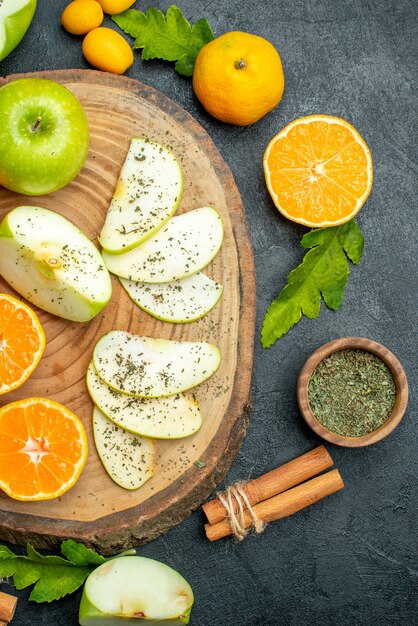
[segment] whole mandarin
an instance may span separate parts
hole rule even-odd
[[[135,2],[135,0],[97,0],[101,5],[104,12],[111,15],[117,14],[127,9],[132,6]]]
[[[284,88],[284,76],[280,56],[272,44],[264,38],[249,33],[232,31],[224,34],[205,45],[200,51],[196,60],[193,75],[193,86],[196,96],[207,111],[214,117],[225,122],[238,125],[246,125],[254,123],[274,108],[280,102]]]
[[[64,10],[61,17],[61,24],[69,33],[76,35],[82,35],[100,26],[104,17],[101,5],[95,0],[73,0]]]
[[[134,58],[133,51],[125,39],[120,34],[109,28],[105,27],[99,27],[89,32],[84,39],[82,46],[83,53],[88,62],[95,67],[101,70],[118,74],[122,74],[133,64]]]

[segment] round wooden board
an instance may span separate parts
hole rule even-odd
[[[135,306],[113,276],[113,298],[104,311],[89,323],[73,323],[37,310],[47,336],[47,348],[37,370],[20,389],[2,397],[2,403],[32,396],[45,396],[63,403],[83,420],[89,436],[89,458],[78,483],[59,499],[42,502],[18,502],[0,494],[0,538],[15,543],[30,542],[37,547],[54,548],[64,538],[74,538],[106,553],[149,541],[182,521],[209,495],[225,474],[240,447],[248,424],[255,320],[255,276],[252,249],[241,200],[229,169],[206,132],[188,113],[156,90],[131,79],[93,71],[66,70],[11,76],[1,83],[27,76],[52,79],[65,85],[80,99],[87,113],[91,134],[90,152],[84,168],[72,183],[56,193],[36,198],[21,196],[0,188],[0,218],[16,206],[28,204],[52,209],[68,218],[81,228],[96,242],[132,136],[146,136],[171,148],[181,162],[184,178],[184,194],[178,213],[207,205],[214,206],[221,214],[225,228],[225,238],[220,253],[205,272],[226,287],[221,301],[205,318],[192,324],[178,325],[157,321]],[[204,417],[203,427],[194,436],[176,441],[157,441],[154,477],[136,491],[127,491],[114,484],[103,469],[94,446],[91,428],[92,404],[85,386],[85,373],[96,341],[111,329],[124,329],[142,335],[180,340],[209,341],[218,345],[222,355],[222,364],[214,377],[194,390]],[[2,281],[0,289],[5,292],[14,292]]]

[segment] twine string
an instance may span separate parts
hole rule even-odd
[[[257,534],[262,533],[266,527],[266,523],[259,518],[253,508],[245,491],[246,482],[239,482],[227,488],[224,493],[218,493],[217,497],[224,507],[227,513],[227,518],[231,526],[232,533],[237,540],[241,542],[247,535],[249,531],[245,526],[245,513],[248,512],[252,522],[252,526]]]

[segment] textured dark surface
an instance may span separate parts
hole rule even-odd
[[[318,320],[303,320],[271,349],[263,351],[257,341],[253,395],[254,409],[247,439],[225,483],[258,475],[314,447],[319,442],[305,426],[297,410],[295,391],[298,372],[311,352],[329,339],[356,334],[382,342],[397,355],[406,369],[412,391],[416,382],[416,244],[416,98],[414,94],[414,71],[416,67],[416,3],[403,0],[315,0],[222,0],[218,1],[182,0],[180,5],[191,22],[206,15],[218,35],[229,30],[246,30],[266,37],[280,50],[287,84],[280,107],[251,128],[238,128],[219,123],[207,116],[194,97],[189,80],[179,77],[170,65],[154,61],[141,64],[139,58],[127,74],[159,89],[193,114],[208,131],[232,169],[245,204],[253,241],[257,267],[258,333],[266,307],[284,285],[288,273],[303,257],[298,243],[305,229],[282,219],[272,205],[264,185],[261,162],[266,142],[293,118],[318,112],[340,116],[351,122],[362,134],[373,153],[375,181],[372,194],[357,219],[367,241],[361,265],[352,271],[341,311],[334,313],[324,307]],[[417,576],[417,423],[412,399],[404,420],[389,438],[369,448],[353,450],[328,447],[346,483],[346,490],[293,517],[269,526],[262,536],[252,537],[239,546],[227,539],[212,545],[204,539],[202,512],[196,512],[184,523],[139,551],[144,555],[159,559],[179,570],[192,585],[196,598],[191,624],[198,626],[302,626],[413,625],[418,611]],[[85,67],[79,39],[62,31],[58,21],[66,0],[40,0],[35,20],[22,44],[0,66],[0,75],[35,70]],[[13,626],[76,626],[80,593],[49,605],[28,604],[26,591],[21,593]],[[155,2],[155,6],[166,10],[170,2]],[[141,10],[152,3],[136,3]],[[14,592],[7,583],[1,589]]]

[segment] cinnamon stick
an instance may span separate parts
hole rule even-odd
[[[333,465],[333,460],[324,446],[320,446],[303,455],[257,478],[246,483],[244,489],[251,505],[254,505],[280,493],[303,482],[325,470]],[[203,505],[203,510],[210,524],[215,524],[226,518],[227,512],[222,503],[217,498]]]
[[[258,518],[266,522],[274,521],[293,514],[322,499],[338,491],[344,487],[344,483],[338,470],[333,470],[325,474],[314,478],[283,493],[277,495],[254,506],[253,509]],[[206,536],[210,541],[214,541],[232,534],[231,527],[228,520],[225,519],[213,525],[209,524],[205,525]],[[246,511],[244,526],[250,528],[252,521],[250,515]]]
[[[18,599],[15,596],[1,592],[0,593],[0,626],[7,625],[12,619],[14,615]]]

